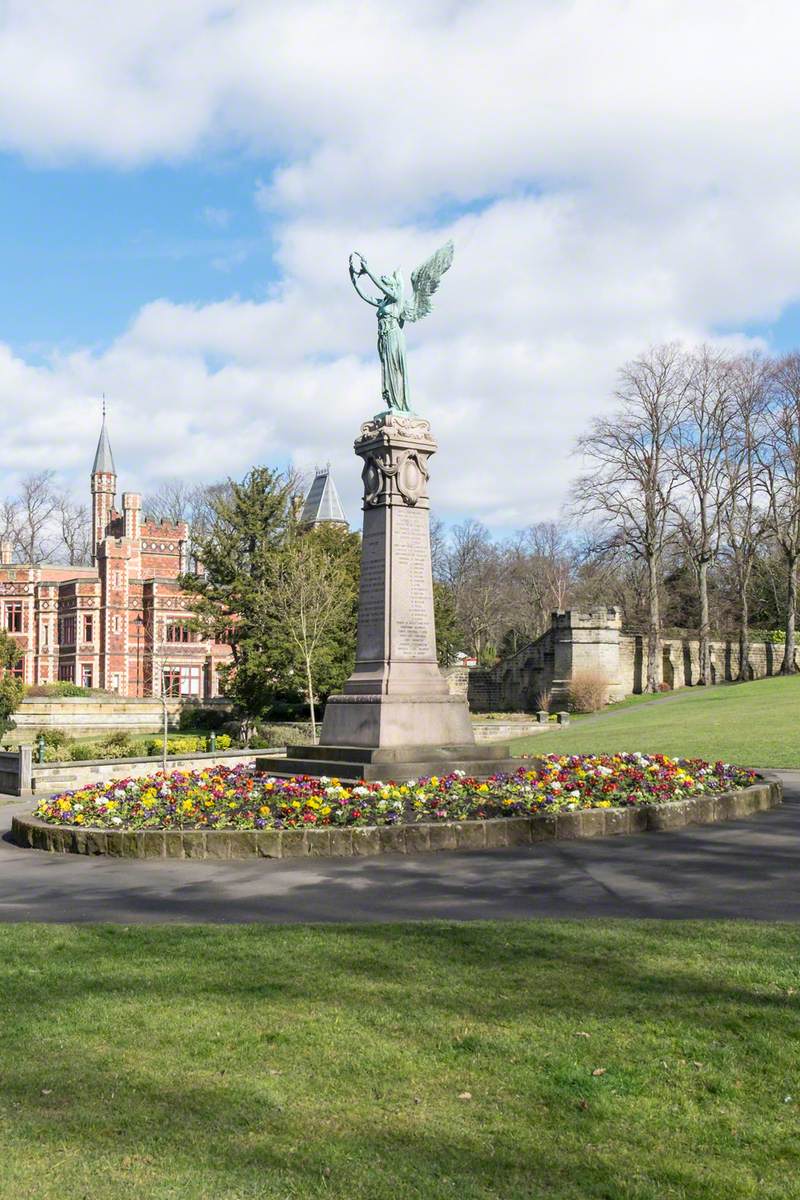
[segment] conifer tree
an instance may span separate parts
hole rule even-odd
[[[196,624],[203,633],[231,646],[232,663],[221,670],[223,690],[247,716],[255,717],[268,711],[277,694],[285,690],[293,657],[273,599],[281,552],[294,527],[292,498],[296,485],[291,477],[266,467],[254,467],[241,483],[231,481],[230,486],[212,500],[212,516],[207,534],[199,541],[198,554],[204,573],[182,577],[182,587],[195,596]]]

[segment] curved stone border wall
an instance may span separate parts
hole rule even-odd
[[[702,796],[657,806],[584,810],[528,817],[332,829],[241,830],[160,830],[118,831],[50,825],[32,816],[13,817],[12,836],[17,845],[50,851],[142,858],[200,858],[221,859],[365,856],[387,853],[413,854],[445,850],[477,850],[526,845],[553,840],[584,838],[673,829],[743,817],[778,806],[782,800],[781,783],[765,781],[742,790],[711,796]]]

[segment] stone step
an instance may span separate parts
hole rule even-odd
[[[530,761],[508,757],[502,758],[464,756],[454,756],[448,759],[417,758],[400,761],[388,761],[366,762],[362,760],[307,758],[297,756],[257,758],[255,765],[258,772],[284,777],[300,775],[336,777],[348,783],[362,779],[368,782],[391,781],[403,783],[419,778],[450,773],[455,770],[462,770],[469,775],[482,778],[502,772],[513,773]]]
[[[510,758],[509,746],[501,743],[494,743],[490,745],[480,744],[437,745],[405,745],[390,747],[374,747],[315,745],[300,745],[287,747],[287,757],[331,761],[345,761],[351,763],[391,763],[422,760],[448,762],[453,759],[481,761]]]

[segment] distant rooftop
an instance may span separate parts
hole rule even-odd
[[[304,503],[300,518],[300,525],[311,526],[324,522],[329,522],[347,525],[347,521],[342,508],[329,466],[318,470]]]

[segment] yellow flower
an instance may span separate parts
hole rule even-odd
[[[328,815],[331,811],[331,807],[328,805],[321,807],[320,811],[322,815]]]
[[[268,806],[262,805],[259,809],[259,813],[264,816],[269,814],[270,810]]]
[[[78,824],[82,824],[84,821],[84,815],[79,813],[75,815],[74,819],[74,823]]]
[[[435,787],[438,786],[439,781],[438,777],[434,775],[430,777],[430,784]]]

